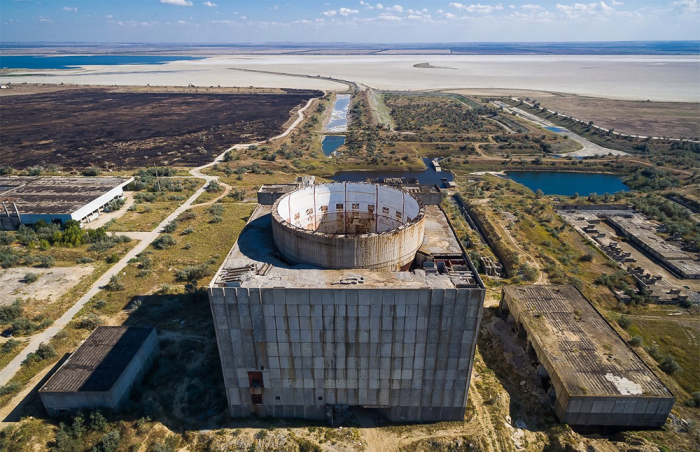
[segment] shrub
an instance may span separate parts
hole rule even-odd
[[[119,255],[117,253],[113,253],[106,258],[106,263],[111,264],[117,263],[120,259]]]
[[[0,386],[0,396],[11,394],[19,390],[21,387],[20,383],[16,382],[11,382],[3,386]]]
[[[0,348],[0,353],[7,354],[13,351],[16,347],[20,345],[20,341],[11,338],[5,342]]]
[[[101,170],[97,167],[90,167],[82,172],[83,176],[95,177],[100,175],[101,174]]]
[[[178,217],[178,220],[186,221],[187,220],[195,219],[196,217],[196,213],[191,210],[188,210],[184,212]]]
[[[39,279],[40,275],[35,273],[26,273],[22,281],[27,284],[30,284],[37,281]]]
[[[223,218],[219,215],[214,215],[209,222],[214,224],[219,223],[223,221]]]
[[[120,291],[125,289],[125,286],[121,280],[117,275],[113,275],[110,279],[110,280],[104,287],[105,290],[110,291]]]
[[[670,375],[680,371],[681,369],[680,365],[676,362],[673,356],[669,354],[662,358],[658,366],[666,373]]]
[[[236,201],[242,201],[245,199],[245,195],[246,195],[245,191],[236,189],[237,190],[232,191],[229,195],[231,197]]]
[[[685,404],[688,406],[693,407],[700,408],[700,392],[695,392],[691,394],[691,398],[686,400]]]
[[[209,207],[208,212],[213,215],[215,216],[219,216],[223,214],[224,210],[224,206],[220,204],[214,204]]]
[[[219,183],[219,182],[214,180],[210,182],[207,186],[205,190],[209,193],[214,193],[222,191],[222,187]]]
[[[317,444],[307,439],[301,438],[296,440],[299,448],[299,452],[321,452],[322,448]]]
[[[101,440],[101,451],[106,452],[115,452],[118,450],[121,443],[121,436],[118,430],[113,430],[103,436]]]
[[[23,310],[20,300],[16,299],[11,305],[4,306],[0,306],[0,323],[6,324],[12,322],[18,318],[22,316]]]
[[[29,354],[23,363],[25,365],[41,361],[55,357],[57,354],[54,348],[50,344],[41,343],[35,352]]]
[[[632,322],[628,316],[622,315],[617,319],[617,323],[624,329],[626,329],[630,327],[632,323]]]
[[[171,233],[175,231],[176,230],[178,225],[177,220],[174,220],[164,226],[163,231],[163,232],[167,233]]]
[[[4,246],[12,244],[15,240],[14,234],[10,234],[9,232],[5,231],[0,231],[0,246]]]
[[[55,262],[53,256],[39,256],[38,259],[39,267],[44,268],[50,268],[54,266]]]
[[[188,282],[197,280],[207,276],[209,273],[209,266],[206,264],[202,264],[200,265],[187,267],[177,272],[176,276],[176,280]]]
[[[99,410],[95,410],[97,411],[92,412],[90,416],[90,429],[94,431],[104,431],[108,425],[106,420]]]
[[[583,262],[591,262],[593,259],[593,254],[591,253],[587,253],[579,258],[580,261]]]
[[[76,260],[76,263],[81,264],[91,263],[95,260],[89,257],[81,257]]]
[[[195,232],[194,228],[190,227],[188,227],[182,231],[182,235],[187,235]]]
[[[85,329],[91,331],[96,329],[96,328],[104,323],[104,320],[99,316],[92,313],[80,319],[77,323],[77,328]]]
[[[635,347],[639,347],[643,345],[643,338],[639,336],[634,336],[630,341],[630,345],[634,346]]]
[[[164,234],[153,241],[152,246],[157,249],[161,250],[169,248],[177,244],[176,239],[172,235],[168,234]]]

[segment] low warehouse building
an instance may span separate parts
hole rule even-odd
[[[69,220],[88,222],[96,218],[110,202],[123,197],[123,190],[134,178],[104,177],[18,177],[0,177],[0,230],[13,230],[18,228],[20,224],[31,225],[41,220],[47,223],[64,223]]]
[[[152,327],[98,327],[39,390],[40,397],[49,415],[57,416],[82,409],[106,409],[119,410],[126,401],[133,385],[141,380],[152,364],[159,351],[156,329]]]
[[[500,308],[515,325],[519,335],[527,339],[527,348],[538,367],[538,373],[550,388],[550,396],[555,397],[554,408],[560,421],[574,426],[657,427],[663,426],[676,400],[669,390],[574,286],[543,285],[539,286],[512,286],[504,288]]]

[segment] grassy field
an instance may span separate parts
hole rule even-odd
[[[135,192],[135,204],[121,217],[114,222],[108,223],[109,231],[118,232],[128,232],[151,231],[187,199],[202,185],[202,181],[195,179],[172,179],[176,181],[182,181],[184,185],[182,191],[150,192]]]

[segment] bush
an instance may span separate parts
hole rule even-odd
[[[89,257],[81,257],[76,260],[76,263],[81,264],[91,263],[95,260]]]
[[[187,235],[195,232],[194,228],[190,227],[188,227],[182,231],[182,235]]]
[[[214,215],[209,222],[214,224],[219,223],[223,221],[223,219],[222,217],[218,215]]]
[[[209,193],[214,193],[222,191],[222,186],[216,181],[212,181],[207,185],[206,190]]]
[[[593,259],[593,254],[591,253],[587,253],[579,258],[580,261],[583,262],[591,262]]]
[[[177,244],[176,239],[172,235],[168,234],[164,234],[153,241],[152,246],[157,249],[161,250],[169,248]]]
[[[194,219],[196,218],[196,214],[195,212],[191,210],[188,210],[184,212],[178,217],[178,220],[180,220],[184,221]]]
[[[246,195],[245,191],[236,189],[237,190],[232,191],[229,195],[231,197],[236,201],[242,201],[245,199],[245,195]]]
[[[23,363],[25,365],[41,361],[55,357],[57,354],[54,348],[50,344],[41,343],[38,348],[35,352],[29,354]]]
[[[209,207],[208,212],[213,215],[215,216],[219,216],[223,214],[224,210],[224,206],[220,204],[214,204]]]
[[[177,220],[174,220],[164,226],[163,231],[163,232],[167,233],[171,233],[175,231],[176,230],[178,225]]]
[[[19,390],[21,387],[20,383],[16,382],[11,382],[3,386],[0,386],[0,396],[11,394]]]
[[[101,174],[101,170],[97,167],[90,167],[82,172],[83,177],[84,176],[95,177],[100,175]]]
[[[662,358],[658,366],[667,374],[672,375],[681,370],[680,366],[675,360],[673,356],[669,354]]]
[[[200,265],[187,267],[177,272],[176,276],[176,280],[181,281],[189,282],[197,280],[207,276],[209,273],[209,266],[206,264],[202,264]]]
[[[110,279],[110,280],[104,287],[105,290],[110,291],[120,291],[125,289],[125,286],[121,280],[117,275],[113,275]]]
[[[24,284],[25,283],[30,284],[37,281],[39,279],[40,275],[35,273],[26,273],[23,279]]]
[[[630,341],[630,345],[634,346],[635,347],[639,347],[643,345],[643,338],[639,336],[634,336]]]
[[[101,446],[100,450],[104,452],[115,452],[118,450],[121,443],[121,436],[118,430],[113,430],[103,436],[101,440]]]
[[[113,253],[106,258],[106,263],[111,264],[117,263],[120,259],[119,255],[117,253]]]
[[[20,345],[21,342],[15,339],[10,338],[10,339],[5,342],[0,348],[0,353],[5,354],[7,354],[13,351],[16,347]]]
[[[628,316],[623,315],[618,318],[617,322],[623,329],[627,329],[631,326],[632,322]]]
[[[302,438],[296,440],[299,448],[299,452],[321,452],[322,448],[317,444],[309,440]]]
[[[686,400],[685,404],[688,406],[693,407],[700,408],[700,392],[695,392],[691,394],[691,398]]]
[[[20,300],[16,299],[11,305],[4,306],[0,306],[0,323],[5,324],[10,323],[22,316],[23,310]]]
[[[104,431],[108,425],[107,421],[100,411],[96,410],[96,411],[92,412],[90,416],[90,429],[94,431]]]
[[[92,313],[80,319],[77,323],[77,328],[85,329],[91,331],[96,329],[96,328],[104,323],[104,320],[99,316]]]

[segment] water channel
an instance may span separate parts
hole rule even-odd
[[[410,183],[415,179],[416,182],[422,184],[432,184],[437,185],[441,188],[444,188],[444,182],[454,180],[453,172],[444,170],[439,172],[435,170],[429,158],[423,159],[426,166],[425,171],[342,171],[338,172],[331,177],[332,180],[342,182],[346,181],[351,182],[363,182],[369,179],[404,178]]]

